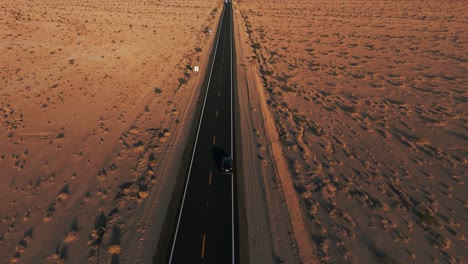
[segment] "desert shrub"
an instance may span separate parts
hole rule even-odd
[[[143,147],[144,145],[144,144],[140,139],[139,141],[133,144],[133,148]]]
[[[342,104],[341,109],[344,111],[348,113],[356,113],[357,111],[356,107],[354,105],[352,106],[343,105]]]
[[[265,75],[270,76],[274,73],[272,72],[274,71],[266,70],[262,68],[261,70],[260,68],[260,72]]]
[[[112,173],[112,171],[116,171],[117,169],[117,167],[115,163],[112,163],[109,167],[109,169]]]
[[[121,253],[121,249],[120,245],[112,245],[108,248],[108,252],[111,254],[113,254],[117,255]]]
[[[187,83],[187,80],[183,78],[179,78],[178,80],[180,84],[184,84]]]
[[[444,236],[439,234],[436,238],[437,243],[441,248],[445,250],[450,248],[451,244],[452,244],[451,240]]]
[[[285,82],[285,83],[289,80],[290,76],[285,75],[283,76],[277,76],[276,79],[281,82]]]
[[[319,137],[325,135],[325,131],[316,124],[316,123],[312,121],[308,123],[309,132],[310,132]]]
[[[158,94],[162,93],[162,90],[160,88],[156,87],[154,88],[154,92]]]
[[[427,225],[434,225],[438,223],[438,222],[437,218],[433,215],[429,213],[426,212],[420,216],[421,218],[422,223],[426,224]]]
[[[46,213],[44,220],[47,221],[48,221],[52,218],[54,213],[56,210],[56,203],[55,201],[53,202],[49,205],[47,210]]]
[[[293,92],[294,90],[294,89],[288,86],[284,86],[286,85],[282,86],[281,85],[281,89],[286,92]]]
[[[392,104],[400,105],[404,105],[406,103],[403,100],[399,99],[397,99],[387,98],[386,101]]]

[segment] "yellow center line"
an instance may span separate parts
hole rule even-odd
[[[203,236],[202,247],[201,256],[203,258],[204,258],[205,248],[205,241],[206,237],[204,233]]]
[[[211,183],[212,173],[210,170],[209,179],[209,186],[211,186]]]
[[[213,139],[213,144],[215,144],[216,140],[216,136],[214,136]]]

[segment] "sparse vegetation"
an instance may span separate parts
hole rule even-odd
[[[180,85],[187,83],[187,79],[183,78],[179,78],[178,80]]]
[[[239,92],[239,112],[252,116],[252,122],[240,127],[248,161],[255,176],[243,178],[252,181],[251,211],[271,214],[253,219],[249,247],[253,259],[267,259],[277,263],[290,263],[317,258],[316,263],[456,263],[466,259],[465,240],[467,202],[464,195],[467,158],[466,139],[466,16],[458,1],[307,1],[248,1],[234,4],[237,72],[240,90],[247,83],[248,89]],[[162,230],[164,203],[170,195],[167,176],[175,175],[168,154],[178,157],[180,148],[177,143],[191,122],[196,90],[186,84],[196,86],[201,76],[193,77],[193,65],[206,65],[217,30],[222,3],[218,1],[122,1],[104,5],[103,1],[70,1],[66,4],[49,1],[3,1],[1,6],[0,99],[0,245],[1,260],[13,263],[126,263],[138,260],[154,239],[153,229]],[[313,244],[304,257],[295,255],[302,252],[303,241]],[[266,201],[267,208],[255,208]],[[257,228],[263,217],[266,224]],[[265,258],[264,252],[275,252]]]
[[[462,190],[454,186],[465,183],[459,177],[451,180],[450,175],[460,173],[458,155],[452,155],[447,145],[457,146],[464,137],[458,132],[447,133],[448,126],[459,132],[462,127],[452,117],[463,112],[460,101],[450,96],[460,92],[454,84],[462,74],[459,61],[438,73],[432,68],[453,60],[439,48],[432,48],[431,38],[440,39],[444,33],[426,31],[428,24],[440,30],[438,19],[447,18],[444,11],[437,11],[438,17],[431,21],[427,15],[423,22],[411,23],[412,37],[408,37],[408,24],[398,23],[418,13],[431,12],[429,6],[436,6],[436,0],[421,5],[413,3],[405,7],[389,2],[372,6],[372,12],[359,12],[370,8],[370,2],[314,3],[314,8],[307,9],[309,2],[281,2],[282,9],[276,8],[280,1],[274,0],[261,5],[262,12],[258,13],[261,4],[246,1],[238,7],[242,15],[242,31],[239,35],[251,48],[240,59],[248,76],[250,72],[259,77],[259,86],[265,90],[265,100],[271,113],[275,131],[280,142],[288,170],[274,171],[287,179],[290,173],[306,219],[310,237],[314,237],[319,262],[377,262],[382,263],[440,261],[454,261],[462,256],[463,247],[457,242],[460,233],[443,227],[447,216],[461,215],[452,208],[463,211],[467,201],[453,202],[454,193]],[[398,19],[374,18],[376,9],[386,14],[399,14]],[[353,18],[366,23],[349,24],[345,22],[349,15],[348,8],[353,8]],[[452,54],[461,52],[460,46],[455,46],[449,41],[443,41]],[[271,157],[259,147],[257,156],[262,163]],[[423,252],[432,252],[434,248],[448,253],[443,257],[436,252],[429,257]],[[402,219],[416,219],[416,226],[408,221],[405,227],[400,226]],[[461,27],[460,23],[452,21],[445,29]],[[354,238],[367,245],[363,248],[353,242]],[[288,208],[294,208],[294,199],[289,197]],[[262,138],[257,138],[259,146],[268,145]],[[281,155],[275,155],[276,162],[280,163]],[[458,92],[447,92],[447,86]],[[422,243],[409,243],[414,238]],[[294,15],[285,10],[295,9]],[[353,209],[357,204],[361,205],[358,210]],[[463,20],[458,12],[457,17]]]
[[[261,47],[260,43],[254,43],[253,45],[252,43],[252,48],[256,50],[261,48]]]

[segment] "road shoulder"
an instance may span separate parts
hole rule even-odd
[[[262,82],[258,73],[259,68],[254,57],[241,13],[237,12],[234,4],[234,33],[236,49],[237,72],[240,124],[242,151],[242,181],[239,187],[239,196],[244,196],[247,227],[248,254],[250,263],[270,263],[274,262],[295,263],[315,263],[314,248],[307,234],[297,195],[294,189],[277,134],[274,121],[269,111],[263,92]]]

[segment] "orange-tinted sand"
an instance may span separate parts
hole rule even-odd
[[[242,253],[253,263],[403,263],[466,262],[467,196],[464,183],[467,177],[467,16],[468,10],[464,1],[292,1],[280,0],[264,1],[242,0],[234,3],[240,124],[243,155],[235,158],[243,163],[239,197],[245,201],[241,217]],[[197,64],[205,71],[213,37],[207,33],[218,22],[222,1],[59,1],[55,0],[25,1],[0,0],[0,263],[96,263],[98,251],[100,263],[150,263],[159,239],[202,81],[190,68]]]
[[[243,64],[240,71],[255,81],[245,82],[254,99],[260,95],[259,104],[250,103],[253,112],[260,110],[263,103],[270,113],[263,113],[263,123],[257,121],[252,128],[258,135],[256,154],[265,165],[264,171],[275,169],[277,177],[267,173],[264,182],[278,182],[291,216],[292,231],[296,239],[299,255],[304,262],[347,263],[403,263],[464,262],[468,258],[465,239],[468,229],[466,213],[468,199],[464,182],[467,178],[467,114],[468,60],[467,7],[464,1],[260,1],[241,0],[235,6],[239,41],[244,49],[238,60]],[[279,243],[274,245],[273,253],[279,260],[291,260],[290,255]],[[277,229],[275,211],[270,210],[271,230]],[[277,193],[278,186],[273,184],[267,192],[273,198]],[[275,138],[279,138],[282,151],[275,151]],[[273,142],[266,143],[262,135],[269,132],[277,134],[267,136]],[[275,127],[272,132],[268,125],[273,122]],[[310,256],[315,251],[316,259]]]
[[[100,237],[102,241],[99,251],[100,260],[107,263],[111,261],[149,263],[156,247],[185,141],[187,128],[191,125],[193,109],[197,98],[201,79],[188,68],[198,64],[204,70],[213,40],[207,30],[215,26],[221,12],[222,3],[215,1],[61,1],[54,0],[25,1],[0,0],[0,251],[0,262],[39,263],[95,263]]]

